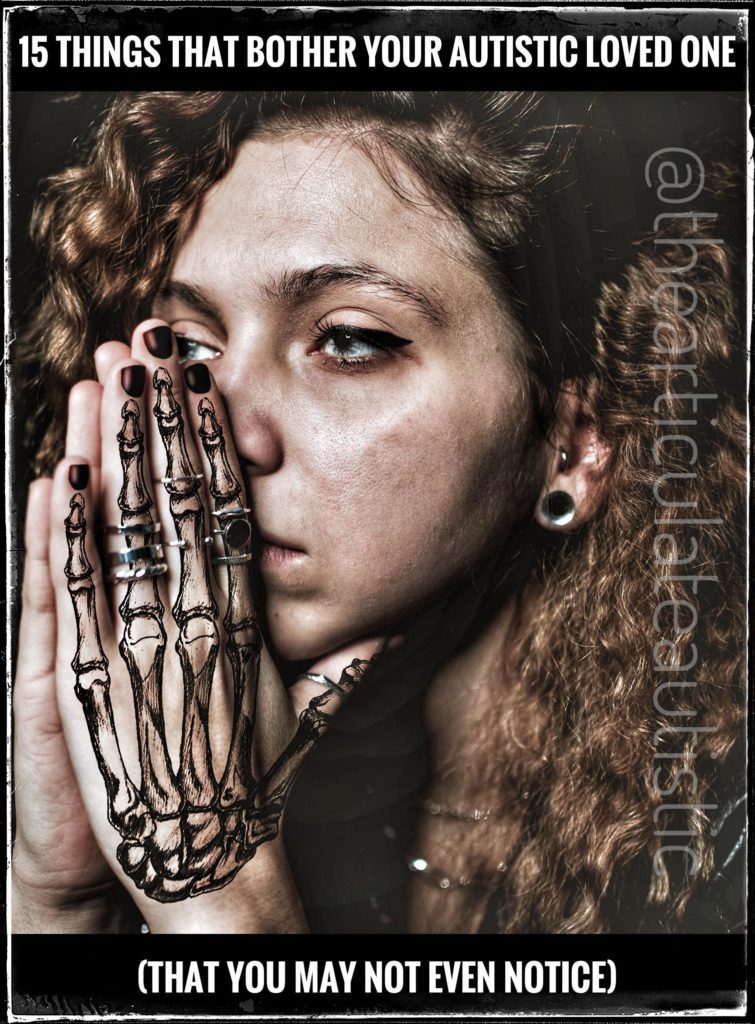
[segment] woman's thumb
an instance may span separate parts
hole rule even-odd
[[[297,718],[310,704],[313,699],[327,697],[319,706],[329,714],[334,714],[348,696],[361,682],[373,662],[385,648],[389,637],[381,636],[362,639],[330,653],[315,662],[289,689],[292,708]]]

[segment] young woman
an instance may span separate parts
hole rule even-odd
[[[35,210],[34,232],[46,259],[44,285],[22,342],[24,364],[42,370],[49,413],[26,510],[26,562],[14,701],[15,777],[14,919],[19,930],[124,930],[143,918],[153,930],[254,931],[558,931],[730,929],[740,921],[741,884],[735,875],[742,725],[744,427],[736,221],[743,195],[725,167],[689,162],[700,178],[693,205],[658,207],[675,219],[607,231],[625,179],[601,186],[585,155],[616,143],[589,122],[569,128],[556,99],[516,94],[146,94],[119,95],[102,116],[85,159],[51,179]],[[671,188],[647,152],[647,187]],[[687,208],[718,218],[704,243],[702,220]]]

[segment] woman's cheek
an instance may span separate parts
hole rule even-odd
[[[317,562],[317,586],[305,596],[271,592],[268,611],[274,642],[284,656],[294,658],[314,657],[357,636],[390,625],[423,605],[479,559],[487,547],[511,524],[513,479],[521,457],[515,442],[524,411],[510,402],[504,385],[492,381],[488,389],[478,383],[445,378],[429,389],[417,388],[411,396],[385,395],[381,408],[355,403],[348,423],[338,422],[309,433],[314,442],[307,456],[311,484],[304,489],[315,502],[310,511]]]
[[[267,611],[274,646],[288,659],[315,657],[374,629],[386,628],[428,596],[443,560],[430,535],[437,531],[436,516],[440,511],[436,480],[422,480],[422,467],[408,459],[406,437],[395,434],[357,454],[341,449],[338,472],[321,479],[312,493],[319,495],[310,520],[312,527],[313,587],[300,594],[274,587],[268,588]]]

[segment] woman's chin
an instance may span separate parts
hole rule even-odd
[[[328,621],[314,609],[286,603],[286,607],[275,608],[275,601],[268,604],[268,634],[275,656],[288,662],[312,662],[339,648],[344,647],[357,635],[363,635],[363,631],[349,628],[340,616],[338,622]]]

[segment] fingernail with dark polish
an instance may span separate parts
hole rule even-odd
[[[88,464],[74,464],[69,467],[69,484],[75,490],[83,490],[87,487],[89,480],[89,468]]]
[[[159,359],[167,359],[171,356],[173,349],[173,333],[170,327],[164,326],[159,326],[145,332],[143,336],[144,343],[152,356]]]
[[[184,378],[191,391],[198,394],[205,394],[210,390],[211,386],[210,374],[206,365],[202,363],[197,363],[186,368],[184,372]]]
[[[125,367],[121,370],[121,386],[125,393],[131,397],[136,398],[141,397],[144,391],[145,381],[145,366],[138,364]]]

